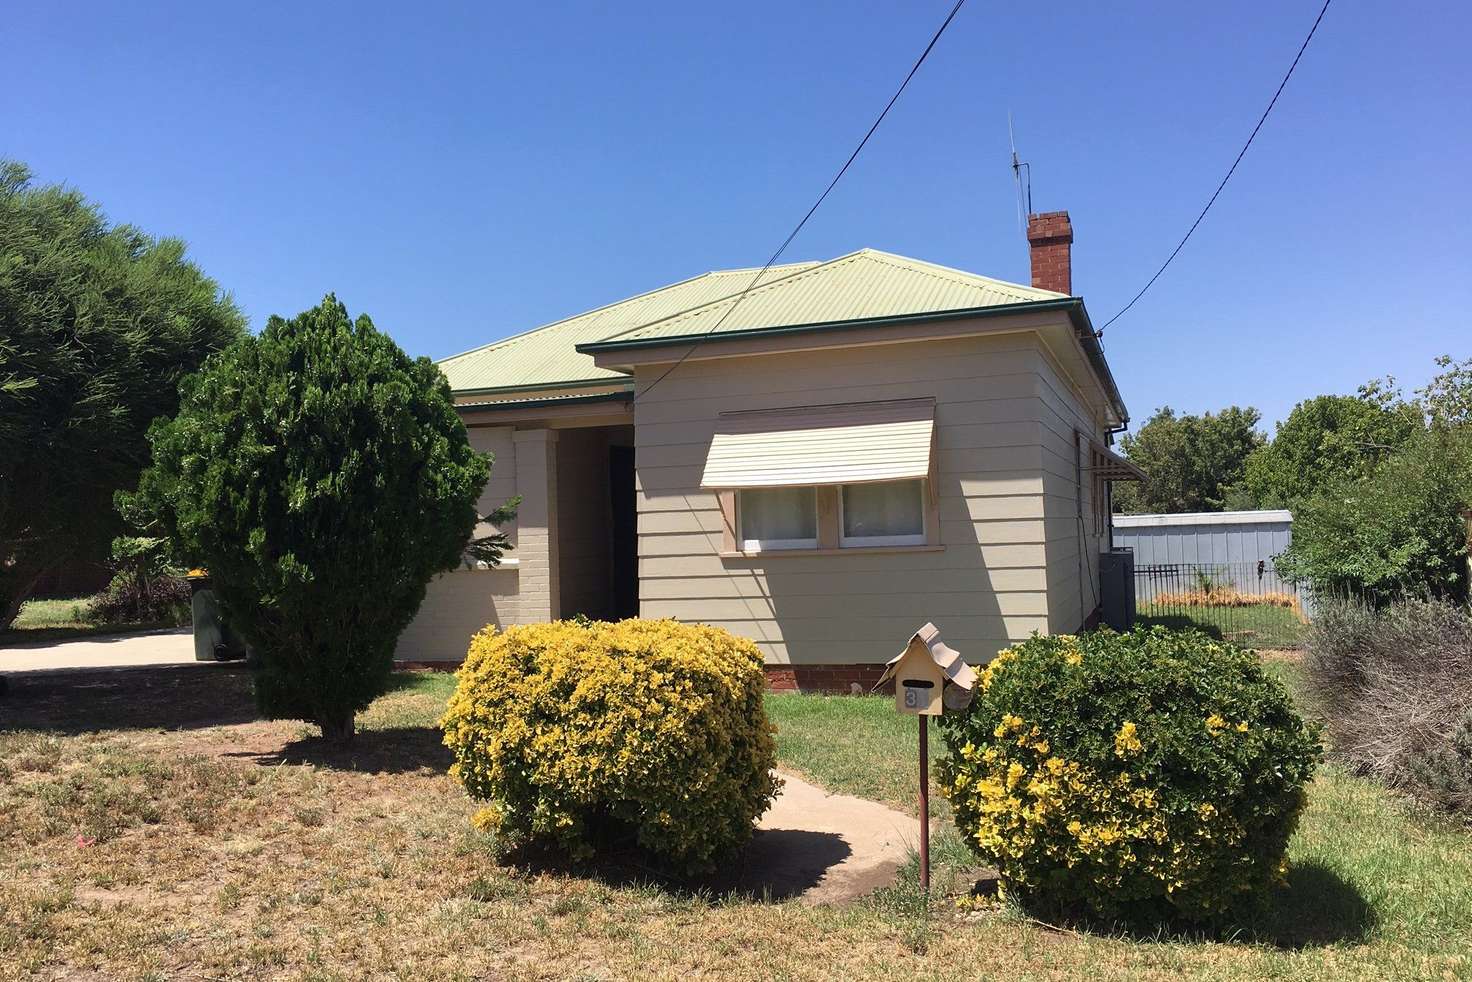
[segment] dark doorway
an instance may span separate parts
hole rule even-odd
[[[637,513],[635,495],[635,451],[633,447],[614,445],[609,448],[611,523],[611,550],[613,619],[636,617],[639,612],[637,553]]]

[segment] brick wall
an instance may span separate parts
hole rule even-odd
[[[856,683],[864,694],[870,692],[883,673],[885,666],[881,664],[866,663],[860,664],[769,665],[765,669],[768,688],[774,691],[828,692],[849,693]],[[886,685],[884,691],[892,692],[892,685]]]
[[[1030,246],[1032,286],[1065,294],[1072,295],[1071,278],[1071,248],[1073,233],[1068,213],[1062,211],[1029,215],[1027,236]]]

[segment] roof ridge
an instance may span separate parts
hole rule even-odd
[[[958,279],[966,285],[974,285],[977,279],[1006,292],[1021,291],[1021,295],[1042,294],[1052,297],[1065,297],[1069,295],[1001,279],[911,257],[871,248],[859,250],[891,266],[907,266],[923,274],[937,277]]]
[[[654,320],[630,327],[601,339],[598,343],[611,341],[626,334],[647,329],[655,325],[674,320],[745,295],[765,290],[797,277],[808,275],[840,261],[858,256],[857,252],[829,260],[816,262],[785,264],[781,266],[761,267],[753,267],[729,272],[780,269],[803,264],[804,268],[779,276],[772,280],[740,290]]]

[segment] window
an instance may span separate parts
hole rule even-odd
[[[922,545],[926,543],[924,482],[919,480],[845,485],[841,488],[841,532],[839,542],[841,547],[896,545]]]
[[[721,553],[729,558],[752,553],[829,554],[866,549],[940,549],[935,490],[935,399],[922,398],[721,412],[707,452],[700,488],[717,493],[721,516]]]
[[[816,548],[818,543],[816,490],[810,487],[743,490],[739,492],[739,505],[742,549],[750,551]]]

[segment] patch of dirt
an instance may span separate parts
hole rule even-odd
[[[1299,649],[1259,649],[1257,653],[1262,660],[1284,662],[1296,664],[1303,662],[1304,652]]]

